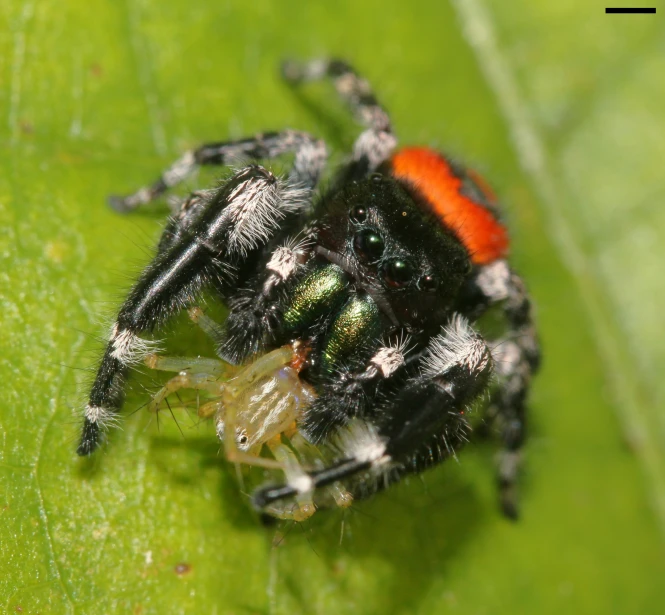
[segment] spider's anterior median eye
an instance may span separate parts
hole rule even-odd
[[[349,216],[352,222],[361,223],[365,221],[367,217],[367,211],[365,207],[361,205],[356,205],[358,206],[353,207],[349,213]]]
[[[360,260],[366,263],[376,262],[382,256],[384,249],[384,243],[383,238],[373,230],[367,229],[356,234],[354,238],[354,249]]]
[[[409,283],[413,275],[413,267],[407,262],[400,259],[394,259],[387,262],[382,268],[383,278],[388,285],[394,288],[400,288]]]
[[[418,288],[422,291],[431,292],[435,291],[438,287],[438,280],[435,276],[431,275],[423,275],[418,281]]]

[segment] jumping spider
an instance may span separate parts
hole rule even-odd
[[[134,210],[165,193],[202,165],[226,165],[239,159],[252,160],[216,189],[195,192],[176,208],[161,237],[154,259],[144,270],[119,311],[86,405],[78,454],[92,454],[120,408],[128,369],[141,360],[154,369],[178,372],[150,402],[153,410],[180,387],[205,391],[210,395],[198,414],[213,417],[229,460],[283,471],[285,483],[260,487],[252,497],[256,509],[277,517],[302,520],[322,506],[345,505],[411,473],[417,473],[454,455],[468,438],[468,412],[485,399],[485,421],[497,423],[504,445],[498,471],[502,508],[507,515],[516,516],[514,488],[525,423],[525,396],[540,355],[524,284],[506,262],[509,241],[492,193],[479,176],[425,146],[397,149],[389,118],[365,81],[345,62],[316,60],[303,65],[287,62],[283,76],[293,84],[329,77],[365,129],[327,189],[316,192],[327,158],[325,142],[303,132],[287,130],[239,141],[207,144],[180,157],[154,184],[126,197],[110,197],[111,206],[122,213]],[[150,353],[151,343],[141,336],[158,330],[168,318],[184,308],[215,342],[219,359],[166,357]],[[503,314],[505,336],[487,342],[472,325],[495,304]],[[194,305],[202,289],[214,289],[228,308],[227,320],[219,325]],[[287,177],[279,177],[257,162],[293,153],[293,165]],[[271,456],[260,456],[265,445]]]

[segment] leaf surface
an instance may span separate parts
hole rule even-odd
[[[0,303],[0,377],[5,395],[0,417],[0,611],[65,614],[152,613],[658,613],[665,599],[662,529],[664,517],[663,340],[660,323],[665,287],[660,281],[665,229],[662,173],[665,94],[662,23],[652,16],[607,16],[601,3],[458,0],[450,5],[419,0],[408,3],[187,2],[67,0],[57,3],[7,0],[0,9],[0,107],[3,111],[0,187]],[[126,288],[148,259],[163,220],[163,208],[130,217],[117,216],[103,205],[106,195],[141,186],[185,149],[207,140],[221,140],[289,126],[324,136],[338,156],[348,149],[358,131],[324,83],[295,95],[279,81],[277,67],[282,57],[308,57],[337,54],[350,60],[367,76],[390,111],[402,142],[432,144],[478,167],[503,200],[514,240],[513,259],[534,294],[546,360],[533,389],[531,435],[522,486],[522,520],[513,525],[496,510],[491,445],[468,448],[454,461],[357,506],[350,513],[324,512],[305,525],[263,528],[250,510],[232,469],[221,461],[213,430],[179,415],[184,437],[167,417],[157,427],[140,407],[150,393],[135,385],[121,427],[100,457],[81,461],[74,454],[78,417],[103,337]],[[182,322],[173,332],[175,350],[211,354],[211,346]]]

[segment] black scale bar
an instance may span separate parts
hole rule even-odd
[[[648,13],[656,14],[656,8],[642,7],[630,7],[624,8],[612,7],[610,8],[606,8],[605,11],[608,14],[616,14],[620,13],[627,14],[650,14]]]

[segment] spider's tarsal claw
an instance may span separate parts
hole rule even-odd
[[[517,502],[517,496],[515,486],[512,485],[507,487],[502,488],[500,492],[500,504],[501,510],[505,517],[512,521],[516,521],[519,520],[519,510]]]
[[[76,451],[79,456],[83,457],[88,456],[94,452],[99,447],[100,441],[100,432],[99,425],[85,418],[80,441]]]
[[[300,83],[323,79],[327,76],[331,76],[330,71],[339,63],[323,58],[319,58],[305,62],[301,62],[290,59],[283,61],[281,65],[281,73],[284,80],[292,84],[300,84]]]

